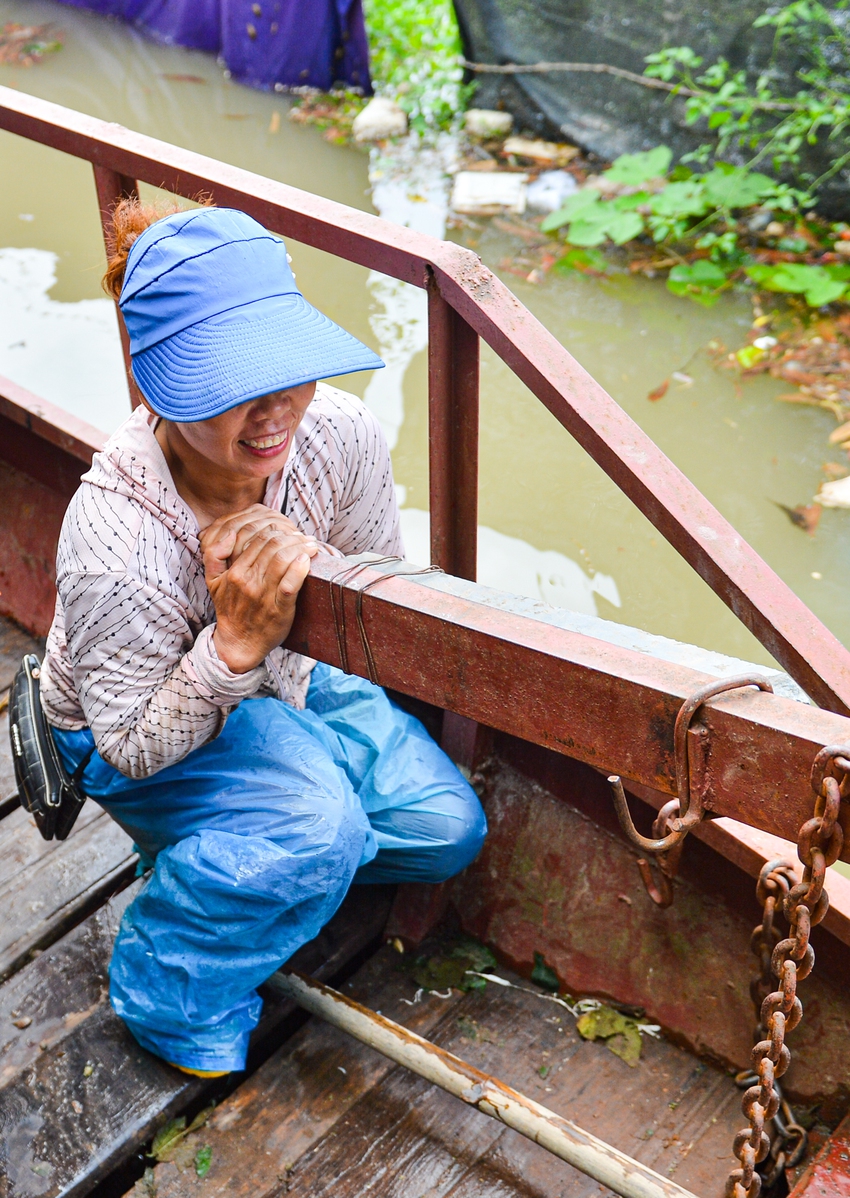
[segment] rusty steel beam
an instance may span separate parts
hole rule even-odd
[[[442,297],[487,342],[817,703],[836,712],[850,713],[850,654],[617,404],[471,251],[409,230],[332,201],[7,88],[0,88],[0,127],[125,175],[191,198],[204,190],[216,203],[240,207],[276,232],[425,288],[432,271]]]
[[[112,245],[112,214],[117,204],[124,198],[140,198],[136,179],[104,166],[93,164],[93,171],[106,253],[108,259]],[[141,402],[141,395],[132,372],[131,365],[129,336],[116,300],[116,312],[129,390],[131,406],[134,410]]]
[[[449,574],[475,581],[477,566],[479,400],[479,337],[444,299],[432,276],[428,288],[429,358],[429,464],[431,561]]]
[[[344,640],[349,670],[370,676],[357,615],[358,600],[379,683],[407,694],[670,795],[677,793],[673,739],[674,720],[683,701],[709,680],[705,674],[465,598],[403,575],[382,577],[379,568],[367,568],[346,586],[338,559],[317,558],[301,595],[287,647],[340,667],[340,639]],[[755,691],[736,691],[715,699],[701,709],[691,731],[692,788],[704,795],[706,810],[796,842],[801,823],[811,817],[814,799],[809,780],[814,755],[826,744],[850,742],[850,719],[798,702]],[[846,832],[850,830],[850,809],[841,813]],[[846,839],[842,858],[850,861],[850,837]],[[381,579],[359,598],[356,590]]]

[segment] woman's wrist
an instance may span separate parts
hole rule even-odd
[[[212,639],[216,654],[221,662],[234,674],[246,674],[261,664],[265,656],[264,652],[258,656],[256,648],[245,643],[243,638],[230,636],[220,624],[216,624]]]

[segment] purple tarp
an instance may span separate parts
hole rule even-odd
[[[163,42],[219,54],[236,80],[261,89],[272,89],[277,84],[289,87],[308,86],[328,91],[336,83],[371,90],[368,62],[368,49],[361,0],[170,0],[59,0],[63,4],[121,18]]]

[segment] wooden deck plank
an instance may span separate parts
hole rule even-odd
[[[156,1166],[153,1192],[148,1181],[137,1182],[133,1198],[186,1198],[203,1193],[204,1198],[258,1198],[275,1190],[295,1162],[363,1096],[395,1067],[390,1061],[322,1021],[312,1020],[218,1107],[208,1125],[189,1139],[189,1154],[207,1143],[212,1149],[212,1166],[202,1184],[191,1169],[185,1170],[170,1162]],[[416,992],[406,975],[397,971],[398,954],[385,947],[363,966],[343,991],[425,1036],[462,997],[456,992],[449,1001],[428,995],[416,1005],[406,1005]]]
[[[274,1198],[285,1193],[291,1198],[474,1198],[571,1198],[607,1192],[538,1147],[319,1021],[313,1020],[219,1107],[208,1126],[191,1137],[184,1163],[159,1164],[149,1180],[137,1182],[132,1198]],[[415,992],[412,982],[392,969],[393,954],[385,949],[356,975],[346,992],[494,1074],[706,1198],[722,1195],[733,1133],[741,1123],[740,1096],[731,1079],[668,1042],[645,1038],[642,1062],[632,1070],[600,1044],[586,1043],[577,1035],[572,1017],[539,997],[490,985],[486,992],[405,1005]],[[213,1150],[210,1172],[201,1181],[191,1166],[192,1153],[205,1144]]]
[[[55,1047],[100,1005],[106,1001],[108,985],[108,966],[114,940],[123,911],[141,887],[141,881],[137,881],[110,900],[27,967],[21,970],[0,987],[0,1090],[34,1064],[45,1046]],[[15,1027],[15,1020],[30,1020],[25,1028]]]
[[[0,931],[0,979],[7,977],[26,962],[34,950],[45,948],[134,877],[136,859],[129,836],[92,801],[86,804],[70,837],[65,841],[43,841],[32,818],[20,807],[0,822],[0,908],[4,915]]]
[[[140,1048],[110,1008],[106,992],[105,967],[116,931],[122,896],[94,915],[0,988],[0,1024],[4,1024],[11,1064],[0,1093],[0,1194],[48,1198],[84,1195],[150,1138],[162,1122],[213,1091],[216,1084],[190,1078]],[[356,887],[328,927],[297,955],[300,968],[331,979],[381,934],[391,903],[392,887]],[[278,1043],[286,1022],[296,1013],[293,1004],[267,1000],[262,1021],[252,1041],[252,1054],[262,1060]],[[7,1025],[13,1009],[32,1017],[35,1034],[23,1029],[24,1040],[11,1041]],[[58,1006],[51,1006],[44,994],[51,986],[57,992]]]
[[[645,1038],[643,1060],[632,1070],[600,1044],[582,1042],[569,1015],[552,1016],[553,1008],[537,997],[492,986],[483,994],[469,994],[435,1030],[434,1040],[505,1081],[706,1198],[720,1196],[729,1165],[731,1138],[740,1123],[739,1095],[732,1080],[669,1043]],[[501,1192],[525,1198],[574,1198],[587,1193],[607,1192],[542,1150],[403,1070],[396,1069],[362,1098],[290,1171],[285,1192],[292,1198],[323,1195],[392,1198],[470,1198],[472,1194]],[[543,1080],[539,1072],[544,1065],[551,1070]]]

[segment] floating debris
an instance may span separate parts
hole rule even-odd
[[[62,48],[61,36],[50,24],[36,25],[23,25],[15,23],[7,23],[0,30],[0,65],[14,65],[28,67],[40,62],[46,54],[53,53]]]
[[[499,172],[460,171],[455,177],[451,205],[454,211],[461,214],[485,216],[506,213],[522,215],[526,207],[528,175],[523,173]]]
[[[648,401],[655,402],[661,399],[668,391],[670,383],[670,379],[666,379],[647,395]]]
[[[822,510],[821,501],[806,505],[801,504],[792,508],[774,500],[776,506],[787,515],[791,523],[813,536],[818,525]]]
[[[505,137],[510,134],[513,124],[512,114],[496,110],[471,108],[465,113],[464,128],[468,135],[483,139],[492,139]]]
[[[579,188],[575,176],[564,170],[559,169],[543,172],[527,186],[527,203],[529,208],[542,212],[553,212],[560,208],[566,198]]]
[[[312,92],[299,96],[299,102],[289,110],[289,119],[295,123],[316,125],[322,132],[325,139],[334,144],[341,145],[350,143],[353,137],[352,130],[353,122],[363,108],[363,98],[351,93],[339,93],[327,94]]]
[[[564,143],[557,143],[514,136],[506,139],[501,153],[506,156],[524,157],[536,161],[565,165],[582,152],[576,146]]]
[[[396,102],[388,98],[379,96],[373,98],[356,116],[352,125],[352,132],[356,141],[360,142],[371,141],[382,141],[395,137],[403,136],[407,133],[408,122],[406,113]]]
[[[823,482],[815,498],[817,504],[825,507],[850,509],[850,476],[838,480]]]
[[[191,74],[177,73],[161,73],[160,77],[170,81],[191,83],[198,84],[206,84],[207,80],[200,76]]]

